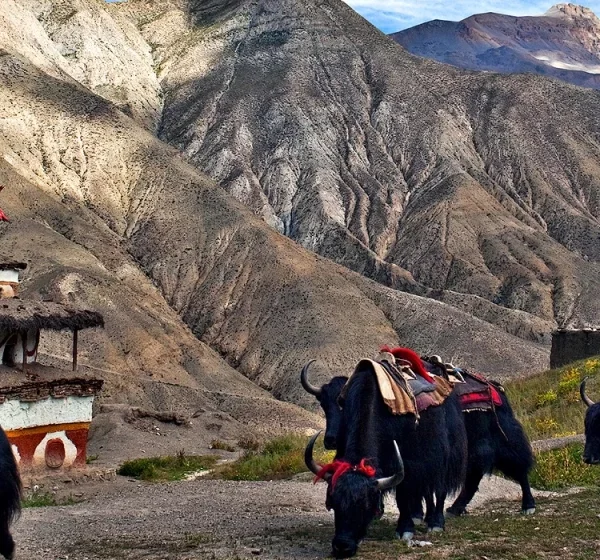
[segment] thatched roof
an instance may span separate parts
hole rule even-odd
[[[8,261],[10,262],[0,262],[0,270],[24,270],[28,267],[27,263]]]
[[[79,309],[52,302],[46,302],[22,300],[18,298],[0,299],[0,328],[15,331],[20,331],[32,329],[41,329],[62,330],[66,329],[75,330],[97,327],[104,327],[104,320],[101,314],[93,311]]]
[[[28,402],[43,400],[49,397],[63,398],[70,396],[92,396],[99,393],[103,385],[103,380],[85,371],[79,371],[74,373],[35,363],[28,365],[28,372],[25,376],[20,370],[0,365],[0,404],[9,399],[16,399]]]

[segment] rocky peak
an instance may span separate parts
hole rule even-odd
[[[564,3],[555,5],[547,11],[545,15],[549,17],[576,19],[584,19],[591,20],[595,23],[600,25],[600,21],[594,12],[589,8],[579,5],[571,3]]]

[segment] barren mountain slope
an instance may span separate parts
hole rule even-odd
[[[136,182],[134,165],[147,167],[142,147],[153,140],[109,104],[74,83],[44,32],[29,12],[16,4],[3,4],[0,61],[2,80],[0,159],[0,184],[10,186],[3,193],[2,204],[12,218],[12,223],[1,227],[3,254],[30,262],[22,289],[25,297],[43,297],[90,306],[103,312],[107,321],[106,329],[81,332],[80,361],[107,381],[99,401],[101,406],[120,404],[164,411],[198,412],[193,433],[205,445],[216,435],[236,436],[249,425],[257,429],[314,426],[317,419],[304,411],[279,402],[229,366],[218,354],[196,339],[128,253],[123,239],[93,212],[91,198],[81,194],[89,188],[85,178],[100,172],[99,191],[118,174],[117,183]],[[111,142],[124,127],[130,130],[131,146],[138,142],[137,154],[113,159],[103,152],[103,144]],[[44,361],[61,362],[70,352],[68,336],[45,335],[43,343]],[[103,118],[112,114],[116,121],[97,126]],[[115,190],[103,193],[106,201],[115,195]],[[98,60],[99,65],[111,62]]]
[[[243,373],[285,400],[311,402],[298,387],[298,370],[309,358],[318,358],[324,376],[332,372],[348,372],[360,357],[371,356],[382,343],[403,343],[450,357],[460,355],[461,363],[494,373],[509,374],[546,366],[547,349],[509,335],[446,304],[393,291],[304,250],[276,232],[183,161],[174,150],[162,144],[109,102],[68,78],[53,77],[18,54],[0,53],[0,152],[2,156],[2,183],[7,185],[2,204],[15,223],[4,228],[5,245],[15,257],[24,256],[34,262],[27,288],[30,295],[50,291],[54,296],[98,307],[107,317],[107,331],[91,335],[90,364],[119,372],[108,375],[107,401],[191,409],[194,401],[205,397],[211,405],[247,423],[262,418],[266,426],[279,416],[289,425],[314,425],[312,417],[263,397],[264,393],[251,385],[193,337],[166,304],[178,313],[199,337]]]
[[[514,332],[531,333],[535,323],[577,325],[596,322],[600,311],[599,131],[600,98],[597,93],[530,76],[507,77],[462,72],[409,55],[338,0],[258,0],[168,2],[168,8],[150,0],[130,0],[122,8],[131,17],[139,13],[141,31],[153,46],[166,101],[159,135],[184,153],[186,158],[277,229],[309,248],[385,284],[448,301]]]
[[[162,103],[160,86],[154,70],[151,48],[128,18],[121,17],[117,12],[108,13],[105,0],[6,0],[2,7],[0,18],[7,18],[12,25],[4,23],[1,28],[6,35],[0,38],[0,45],[9,50],[17,49],[27,54],[32,62],[42,65],[46,71],[54,72],[45,60],[49,60],[64,72],[96,93],[110,100],[153,132],[159,122]]]
[[[577,85],[600,89],[600,21],[592,11],[587,8],[571,4],[558,4],[542,16],[518,17],[492,13],[474,15],[460,22],[434,20],[391,35],[394,39],[411,53],[454,65],[461,68],[509,73],[518,72],[530,72],[560,79]]]
[[[276,432],[278,424],[289,429],[316,425],[317,419],[299,409],[278,402],[224,362],[222,358],[193,335],[126,251],[123,238],[110,230],[95,213],[73,199],[67,192],[54,194],[44,173],[32,173],[21,157],[28,151],[29,140],[22,145],[14,145],[14,150],[1,141],[0,183],[9,187],[3,191],[2,204],[13,221],[1,227],[3,253],[30,263],[22,286],[23,298],[49,297],[53,300],[87,306],[101,311],[106,318],[106,328],[82,332],[80,336],[80,362],[107,381],[98,402],[110,413],[112,405],[125,405],[166,412],[179,412],[187,416],[197,411],[193,433],[197,444],[206,446],[215,436],[235,437],[251,426],[260,432],[270,425]],[[42,340],[43,361],[69,366],[70,338],[49,333]],[[38,106],[35,112],[22,111],[37,136],[39,125],[49,130],[52,118]],[[68,143],[59,147],[49,144],[39,143],[40,155],[51,158],[55,150],[68,150]],[[10,62],[8,55],[0,58],[0,75],[7,80],[4,64]],[[31,79],[21,61],[12,67]],[[38,75],[40,88],[48,85],[48,77]],[[10,104],[12,97],[3,89],[4,99]],[[100,148],[90,141],[89,148],[99,153]],[[64,119],[58,126],[74,127]],[[97,131],[101,139],[104,131]]]

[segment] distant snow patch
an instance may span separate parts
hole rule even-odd
[[[581,63],[569,62],[565,62],[547,55],[532,55],[538,60],[546,63],[554,68],[575,71],[580,71],[592,74],[600,74],[600,65],[586,65]]]

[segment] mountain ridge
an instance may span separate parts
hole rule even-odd
[[[572,84],[598,89],[600,85],[600,20],[591,9],[572,4],[557,4],[540,16],[510,16],[491,12],[473,15],[459,22],[435,20],[392,34],[392,38],[413,54],[453,65],[459,68],[507,73],[528,72],[556,78]]]

